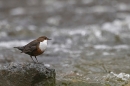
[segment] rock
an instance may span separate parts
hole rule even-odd
[[[90,82],[78,80],[60,80],[62,81],[57,81],[57,86],[103,86],[103,84],[99,82]]]
[[[48,68],[43,65],[45,64],[39,63],[20,63],[22,64],[18,63],[12,63],[8,64],[0,65],[0,86],[55,86],[55,70],[53,69]]]

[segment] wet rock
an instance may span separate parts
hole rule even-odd
[[[89,82],[78,80],[64,80],[60,81],[57,81],[58,86],[103,86],[101,83],[97,82]]]
[[[130,75],[125,73],[119,73],[119,74],[117,74],[113,72],[110,72],[109,74],[106,75],[106,76],[104,76],[104,79],[105,80],[104,83],[106,86],[125,86],[126,85],[127,86],[126,84],[130,84],[128,82],[130,78]],[[129,85],[128,86],[129,86]]]
[[[48,68],[43,65],[45,64],[39,63],[20,63],[22,64],[18,63],[10,63],[12,64],[8,64],[0,65],[0,86],[55,86],[55,70],[53,69]]]

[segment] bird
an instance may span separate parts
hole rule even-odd
[[[40,37],[34,40],[23,46],[13,47],[18,49],[22,52],[20,53],[24,53],[30,55],[30,56],[33,61],[34,62],[35,62],[32,57],[33,55],[38,63],[38,61],[37,58],[35,57],[42,54],[42,52],[43,54],[47,47],[47,41],[50,40],[52,40],[45,36],[40,36]]]

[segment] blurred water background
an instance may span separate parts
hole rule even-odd
[[[59,79],[68,77],[77,76],[84,80],[89,81],[95,81],[99,80],[101,81],[106,72],[111,71],[115,73],[130,73],[130,14],[130,0],[0,0],[0,63],[15,62],[32,62],[31,58],[28,55],[22,54],[17,50],[12,47],[17,46],[21,46],[40,36],[45,35],[53,40],[48,42],[48,48],[43,55],[37,57],[39,61],[44,63],[48,66],[51,66],[55,68],[58,74],[57,77]]]

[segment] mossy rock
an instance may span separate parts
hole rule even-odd
[[[48,68],[44,66],[44,64],[28,63],[19,64],[15,63],[11,63],[13,64],[7,64],[3,66],[0,67],[0,86],[55,86],[55,70],[53,69]]]

